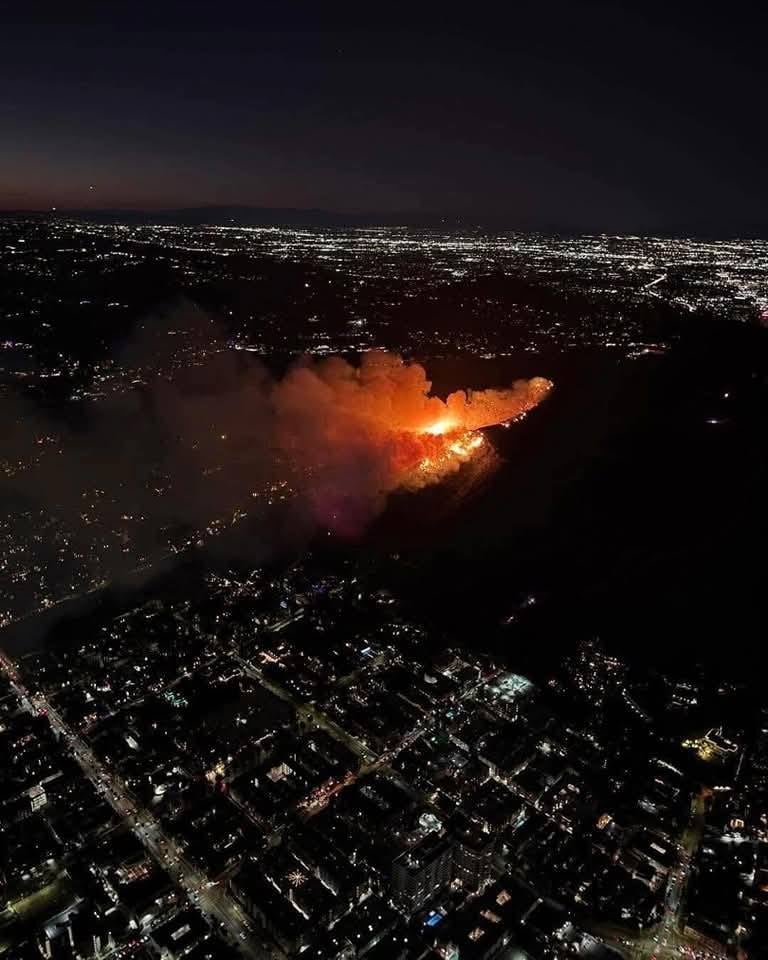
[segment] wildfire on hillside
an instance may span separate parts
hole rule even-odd
[[[453,392],[445,400],[431,394],[431,385],[422,366],[381,350],[364,354],[358,367],[340,358],[302,361],[272,388],[278,446],[310,479],[308,486],[318,519],[332,527],[345,527],[344,517],[354,513],[351,528],[365,523],[360,517],[378,509],[387,494],[397,489],[414,490],[441,480],[491,447],[482,428],[517,420],[542,401],[553,387],[550,381],[540,377],[517,381],[508,389]]]

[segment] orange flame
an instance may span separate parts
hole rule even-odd
[[[431,428],[424,432],[439,439],[431,452],[420,460],[417,466],[418,477],[421,482],[429,482],[438,480],[474,457],[487,445],[487,440],[480,431],[459,431],[437,424],[440,429]]]
[[[544,399],[553,384],[541,377],[516,381],[507,389],[457,390],[443,399],[433,394],[424,367],[381,350],[363,354],[357,367],[338,357],[319,361],[304,359],[270,390],[270,402],[275,415],[275,436],[279,450],[307,476],[309,491],[319,517],[335,516],[346,504],[371,503],[379,507],[388,493],[401,488],[413,490],[439,481],[491,447],[481,431],[487,427],[519,419]]]
[[[448,417],[443,419],[439,420],[425,428],[423,432],[436,436],[440,436],[456,429],[458,425]]]

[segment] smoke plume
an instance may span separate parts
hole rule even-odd
[[[552,385],[542,378],[515,382],[509,390],[457,391],[444,399],[433,395],[424,367],[381,350],[363,355],[358,365],[339,358],[301,359],[278,379],[249,354],[232,350],[201,311],[184,308],[167,319],[174,337],[161,337],[153,327],[133,340],[115,365],[114,389],[95,398],[44,408],[29,397],[7,389],[0,397],[5,429],[0,441],[0,491],[8,508],[0,518],[0,543],[5,559],[0,575],[0,624],[138,568],[149,570],[160,560],[201,542],[210,543],[247,517],[258,541],[260,512],[279,501],[292,503],[291,517],[303,533],[306,524],[350,535],[360,533],[395,489],[413,490],[439,481],[488,448],[481,428],[518,417],[540,402]],[[253,542],[254,554],[266,549],[264,543]]]
[[[423,366],[390,353],[379,351],[364,354],[358,367],[340,358],[304,360],[273,386],[271,400],[275,415],[275,436],[278,447],[299,470],[320,523],[344,530],[360,516],[375,511],[387,494],[397,489],[414,489],[439,481],[476,453],[485,442],[478,429],[517,418],[538,404],[550,390],[552,383],[542,378],[516,381],[509,390],[455,391],[444,400],[431,394],[431,385]]]

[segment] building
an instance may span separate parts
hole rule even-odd
[[[485,832],[467,818],[462,816],[453,825],[455,839],[454,858],[454,878],[466,891],[478,891],[491,879],[496,836],[489,832]]]
[[[451,883],[453,868],[454,842],[451,836],[443,831],[428,834],[414,849],[405,850],[396,857],[392,865],[392,886],[394,897],[399,903],[411,912],[417,911]]]

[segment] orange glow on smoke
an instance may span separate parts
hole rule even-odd
[[[337,530],[358,529],[383,506],[387,495],[396,490],[415,490],[440,481],[471,461],[493,456],[493,448],[482,432],[485,428],[521,419],[545,398],[553,383],[541,377],[515,381],[503,389],[456,390],[444,398],[432,394],[432,385],[423,366],[382,350],[363,354],[357,366],[338,356],[319,360],[305,358],[270,388],[269,400],[274,416],[276,446],[304,479],[317,518]]]
[[[452,420],[447,417],[436,422],[425,428],[423,432],[433,435],[438,436],[442,435],[457,428],[457,424]]]
[[[551,382],[542,378],[535,378],[530,381],[521,381],[510,391],[455,392],[445,402],[428,397],[428,404],[443,407],[435,419],[431,419],[425,424],[396,429],[394,423],[387,433],[390,469],[399,478],[398,486],[412,489],[437,482],[460,468],[462,464],[492,449],[482,432],[483,428],[501,424],[507,426],[514,420],[521,419],[546,396],[552,386]]]

